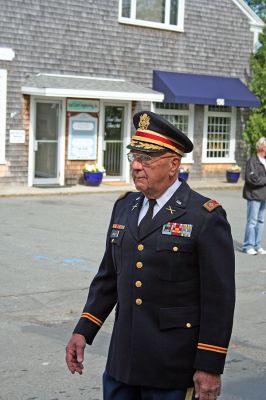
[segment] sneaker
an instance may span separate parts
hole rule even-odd
[[[249,255],[256,255],[257,253],[257,251],[252,248],[251,248],[247,250],[246,251],[245,253]]]
[[[264,248],[259,248],[257,251],[258,254],[262,255],[266,255],[266,250],[262,249]]]

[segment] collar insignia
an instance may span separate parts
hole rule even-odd
[[[176,210],[171,208],[170,204],[167,209],[166,207],[166,210],[171,212],[171,215],[173,215],[173,214]]]
[[[138,207],[138,203],[137,202],[134,206],[133,204],[132,211],[136,208]]]
[[[182,201],[178,200],[176,200],[176,202],[178,205],[182,205]]]

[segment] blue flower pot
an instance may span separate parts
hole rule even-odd
[[[180,178],[185,181],[187,181],[189,176],[189,172],[179,172],[178,174],[178,178]]]
[[[92,186],[98,186],[101,184],[103,177],[103,173],[101,172],[85,172],[83,173],[84,177],[84,180],[87,185]]]
[[[240,172],[226,171],[226,176],[227,182],[232,183],[237,183],[238,180],[240,176]]]

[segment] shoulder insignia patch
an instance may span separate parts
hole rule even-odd
[[[203,207],[209,211],[210,212],[211,212],[216,208],[222,205],[215,200],[208,200],[207,202],[203,204]]]

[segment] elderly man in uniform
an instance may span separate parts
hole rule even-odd
[[[193,145],[186,135],[160,116],[149,111],[136,113],[133,119],[136,131],[129,146],[128,158],[132,168],[132,176],[138,192],[129,192],[115,202],[107,236],[105,253],[98,272],[91,284],[87,301],[80,319],[66,348],[66,359],[69,370],[73,373],[83,371],[84,351],[86,343],[90,344],[112,310],[116,306],[115,319],[103,383],[104,400],[215,400],[221,393],[221,379],[232,328],[235,295],[234,272],[234,254],[230,229],[225,212],[219,203],[195,192],[183,181],[178,181],[178,170],[183,154],[192,151]]]

